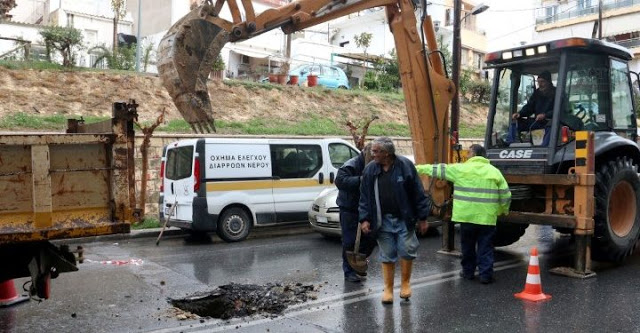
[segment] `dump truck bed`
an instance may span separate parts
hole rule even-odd
[[[129,232],[135,209],[135,184],[133,154],[133,130],[126,119],[113,118],[96,127],[108,133],[81,134],[25,133],[16,134],[10,133],[0,134],[0,246],[27,242],[42,241]]]
[[[111,164],[114,139],[114,134],[45,134],[22,134],[20,135],[2,135],[0,150],[0,243],[45,240],[98,235],[125,232],[129,232],[129,223],[114,220],[113,204],[115,192],[111,190],[112,176],[115,170]],[[123,183],[127,184],[127,179],[122,179]]]

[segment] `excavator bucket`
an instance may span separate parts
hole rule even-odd
[[[172,98],[178,110],[196,133],[216,132],[215,128],[210,96],[207,87],[207,80],[212,68],[212,64],[217,58],[222,48],[229,39],[229,32],[204,19],[211,16],[216,17],[218,13],[214,13],[215,9],[210,5],[204,5],[195,9],[174,24],[163,38],[158,47],[158,71],[163,84]]]

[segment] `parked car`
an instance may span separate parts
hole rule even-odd
[[[314,201],[308,214],[311,227],[316,231],[326,237],[333,238],[341,238],[341,230],[339,218],[339,208],[336,203],[338,192],[338,188],[334,187],[323,190]]]
[[[318,76],[318,85],[329,88],[349,89],[350,88],[347,76],[341,68],[334,66],[315,64],[308,64],[299,66],[290,71],[288,75],[298,75],[298,85],[307,85],[307,77],[310,73]]]
[[[336,202],[338,193],[338,189],[334,187],[331,188],[328,188],[319,193],[319,194],[314,201],[308,214],[311,227],[317,232],[326,237],[333,238],[341,238],[341,232],[339,216],[339,208]],[[412,161],[415,161],[413,155],[405,156]],[[439,226],[439,223],[430,223],[430,226]]]

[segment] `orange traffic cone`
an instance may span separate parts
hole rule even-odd
[[[544,294],[542,291],[539,265],[537,247],[532,247],[530,255],[530,262],[529,264],[525,287],[523,291],[519,293],[514,294],[516,298],[537,302],[546,300],[551,299],[551,295]]]
[[[17,294],[13,281],[14,280],[7,280],[0,283],[0,307],[7,307],[12,305],[18,303],[25,301],[29,299],[28,297],[21,296]]]

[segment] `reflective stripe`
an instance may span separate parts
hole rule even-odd
[[[500,198],[500,204],[504,205],[509,204],[510,206],[511,199],[512,198]]]
[[[478,198],[453,194],[453,199],[461,200],[466,201],[472,202],[487,203],[500,203],[501,200],[498,198]]]
[[[507,194],[509,191],[509,189],[494,189],[474,188],[458,186],[454,185],[454,189],[456,190],[475,193],[499,194]]]
[[[446,164],[439,164],[440,168],[441,168],[440,171],[441,175],[440,176],[441,179],[446,179]]]
[[[433,168],[432,177],[437,177],[437,171],[438,165],[435,165],[434,163]]]
[[[537,274],[535,275],[528,274],[526,280],[526,284],[529,284],[540,285],[541,283],[540,275]]]

